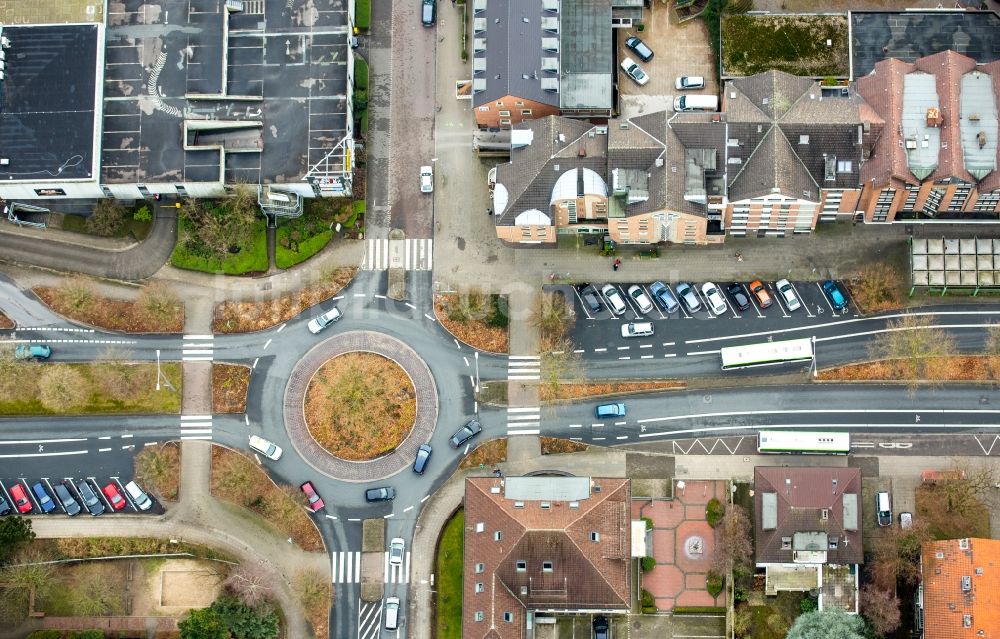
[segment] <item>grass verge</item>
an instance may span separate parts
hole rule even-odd
[[[163,385],[157,392],[157,364],[135,364],[114,362],[86,364],[55,363],[41,364],[32,362],[2,361],[0,365],[0,415],[76,415],[99,414],[176,414],[180,412],[182,389],[181,365],[177,363],[162,363],[160,367],[163,375],[177,392]]]
[[[234,557],[211,548],[182,541],[173,544],[167,538],[121,537],[71,537],[73,538],[37,539],[32,542],[32,549],[38,551],[39,555],[51,560],[96,558],[101,557],[117,557],[131,555],[183,553],[189,553],[196,557],[233,561]]]
[[[371,13],[371,0],[357,0],[355,6],[356,15],[355,16],[355,25],[359,30],[366,31],[370,29]]]
[[[301,569],[293,577],[293,588],[305,612],[305,616],[313,631],[315,639],[327,639],[329,635],[329,612],[333,594],[332,584],[321,571]]]
[[[221,258],[214,255],[195,252],[189,249],[188,243],[181,238],[185,237],[182,220],[178,220],[178,241],[171,256],[171,264],[176,268],[212,273],[223,273],[229,275],[241,275],[253,273],[266,272],[269,267],[266,233],[266,221],[262,219],[254,222],[252,241],[248,248]]]
[[[588,449],[587,445],[577,441],[543,436],[541,438],[541,452],[543,455],[582,452]]]
[[[227,301],[216,305],[212,331],[218,333],[237,333],[259,331],[281,324],[310,307],[333,297],[350,282],[356,272],[356,268],[337,268],[330,273],[320,277],[317,283],[309,285],[298,291],[273,300],[247,302]]]
[[[146,447],[133,458],[136,480],[147,490],[158,496],[161,500],[174,501],[178,499],[180,483],[181,449],[178,442],[166,442],[159,445]]]
[[[686,388],[686,382],[675,380],[652,380],[643,382],[627,382],[613,381],[599,382],[565,383],[555,385],[545,384],[540,387],[540,398],[543,402],[561,400],[599,397],[623,393],[633,393],[666,390],[674,390]]]
[[[483,443],[478,446],[464,458],[460,464],[460,469],[465,469],[476,468],[482,466],[490,467],[498,463],[506,461],[507,447],[507,438],[499,438]]]
[[[477,349],[495,353],[507,353],[509,349],[508,315],[506,301],[503,296],[492,294],[436,294],[434,301],[435,315],[444,328],[461,341]]]
[[[323,364],[310,381],[306,394],[304,415],[310,434],[320,446],[336,457],[353,461],[365,461],[374,459],[392,451],[405,439],[414,425],[416,414],[415,390],[412,382],[404,370],[392,360],[374,353],[348,353],[334,358]]]
[[[301,263],[314,256],[327,246],[332,239],[333,235],[332,231],[326,230],[302,240],[294,240],[296,231],[283,227],[277,230],[275,262],[277,267],[281,269],[287,269]]]
[[[995,381],[1000,373],[1000,360],[985,356],[953,356],[949,357],[931,359],[926,369],[931,375],[924,381]],[[904,373],[908,368],[905,360],[883,360],[880,361],[852,364],[821,370],[817,378],[824,381],[908,381]]]
[[[99,295],[94,291],[87,291],[85,300],[75,296],[70,291],[59,288],[43,287],[32,288],[32,292],[44,303],[57,313],[74,321],[103,329],[133,333],[178,333],[183,331],[184,321],[184,305],[165,288],[153,286],[147,288],[138,300],[122,300]],[[152,298],[158,294],[154,290],[163,293],[158,298]]]
[[[219,363],[212,363],[212,396],[214,413],[246,413],[247,394],[251,373],[250,367],[244,365]]]
[[[435,600],[435,638],[440,639],[462,639],[462,613],[464,542],[464,511],[459,509],[445,525],[438,541],[435,565],[437,580],[437,590]]]
[[[0,312],[0,330],[6,330],[13,329],[15,326],[14,322],[7,316],[4,313]]]
[[[848,27],[845,15],[724,15],[721,21],[723,69],[725,75],[748,76],[774,69],[795,75],[817,77],[846,77],[848,73]]]
[[[305,501],[301,491],[295,486],[274,484],[264,470],[248,457],[238,452],[218,446],[213,446],[212,453],[211,484],[212,496],[248,510],[259,516],[271,527],[279,531],[281,536],[290,538],[305,551],[323,551],[324,547],[318,530],[304,509]]]

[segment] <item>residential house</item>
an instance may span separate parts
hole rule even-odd
[[[772,595],[780,591],[806,591],[819,589],[819,609],[837,608],[852,613],[858,612],[857,588],[858,566],[863,559],[861,514],[861,472],[859,468],[833,467],[755,467],[754,472],[755,544],[756,565],[766,572],[765,592]]]
[[[622,478],[548,477],[479,477],[466,479],[464,507],[465,517],[462,615],[464,639],[523,639],[537,613],[593,614],[626,614],[630,608],[632,570],[630,519],[630,481]]]
[[[969,538],[928,542],[923,545],[921,565],[922,580],[917,599],[917,630],[922,630],[923,639],[989,639],[997,637],[1000,630],[1000,540]]]
[[[491,184],[497,236],[507,244],[555,246],[558,234],[607,234],[616,242],[627,244],[677,243],[700,244],[722,241],[721,220],[725,202],[725,124],[719,114],[680,114],[657,112],[630,119],[614,120],[603,126],[563,117],[550,117],[520,124],[512,133],[514,140],[510,162],[491,171]]]
[[[950,50],[921,58],[912,63],[890,58],[876,62],[873,72],[857,80],[858,91],[885,123],[876,139],[870,159],[863,165],[860,180],[863,192],[856,209],[866,222],[879,223],[901,220],[912,222],[942,220],[997,220],[1000,209],[1000,173],[998,169],[998,102],[1000,98],[1000,60],[978,66],[974,59]]]

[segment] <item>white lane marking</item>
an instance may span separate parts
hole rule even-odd
[[[695,356],[702,355],[719,354],[721,350],[712,350],[708,351],[701,351],[687,352],[685,356]]]
[[[507,432],[508,436],[521,435],[539,435],[541,430],[535,429],[533,430],[521,430],[509,431]]]
[[[534,414],[512,415],[508,415],[508,422],[513,421],[536,420],[540,417],[537,412]]]
[[[196,334],[194,335],[184,335],[182,339],[187,340],[214,340],[214,334]]]
[[[145,444],[144,442],[144,447],[147,447],[154,446],[158,445],[158,442],[146,442]]]
[[[570,423],[569,428],[582,428],[582,424],[571,424]]]
[[[286,327],[287,323],[288,322],[281,324],[276,331],[276,333],[279,333]]]
[[[672,354],[664,354],[664,356],[665,358],[676,357],[676,354],[670,353]]]
[[[616,348],[619,351],[628,350],[631,348],[628,346],[620,346]]]
[[[258,357],[259,358],[255,358],[252,366],[252,370],[255,370],[260,358]]]
[[[88,450],[80,450],[78,451],[52,452],[50,453],[25,453],[6,455],[0,455],[0,458],[29,458],[53,456],[62,456],[83,454],[87,454]]]
[[[434,317],[433,317],[427,313],[424,313],[424,316],[429,320],[433,322],[436,321]]]
[[[327,514],[325,517],[332,520],[336,520],[338,519],[337,516]]]
[[[594,351],[597,352],[605,352],[609,349],[605,348],[595,348]]]
[[[107,452],[113,450],[113,448],[109,447],[105,448],[100,448],[99,447],[98,452]]]
[[[249,425],[249,418],[247,414],[244,414],[245,419],[245,423],[248,427]]]
[[[125,439],[131,438],[135,435],[131,434],[124,434],[120,436],[122,437],[120,438]]]
[[[365,293],[354,293],[353,295],[355,298],[364,297],[365,295]]]
[[[632,359],[628,356],[622,356],[624,357],[619,357],[618,360],[628,360]]]
[[[456,348],[460,350],[461,348],[461,347],[457,339],[455,338],[453,338],[453,340],[456,346]]]
[[[378,294],[374,294],[374,298],[379,299],[387,299],[386,295]]]
[[[628,439],[628,435],[624,435],[620,436],[616,436],[615,440],[621,440]]]
[[[424,503],[430,496],[431,495],[425,495],[420,501],[420,503]]]
[[[408,512],[414,508],[412,505],[407,507],[403,510],[404,513]]]
[[[894,332],[908,330],[912,330],[936,328],[985,328],[993,324],[932,324],[928,326],[900,327],[887,328],[836,336],[819,338],[814,339],[818,342],[823,341],[830,341],[876,334],[881,333]]]
[[[0,441],[0,445],[13,445],[36,444],[58,443],[73,442],[86,441],[87,438],[62,438],[58,439],[48,439],[26,440],[14,440]],[[98,438],[101,439],[110,439],[110,436]]]
[[[664,347],[674,346],[675,344],[675,342],[666,342],[661,344]]]
[[[405,305],[411,309],[414,310],[416,310],[416,306],[411,303],[407,302],[405,302]]]
[[[345,296],[344,295],[340,295],[332,298],[331,297],[331,301],[338,301],[344,299]]]
[[[262,349],[266,350],[272,342],[273,340],[273,338],[269,338]]]
[[[655,356],[651,355],[644,355],[639,358],[641,359],[651,359]]]
[[[196,420],[211,420],[213,415],[181,415],[181,421]]]
[[[643,344],[645,345],[640,345],[639,348],[642,349],[652,348],[654,346],[651,344]]]
[[[101,436],[97,438],[100,440],[107,440],[111,439],[111,436]]]
[[[585,351],[584,349],[575,349],[573,352],[577,354],[582,353],[586,352]]]
[[[384,515],[383,518],[386,519],[394,517],[394,513],[389,513],[391,514]]]
[[[896,409],[825,409],[798,409],[776,410],[740,411],[712,412],[708,413],[694,413],[683,415],[654,418],[640,419],[637,423],[646,423],[670,421],[676,421],[685,419],[715,417],[777,415],[820,414],[840,413],[851,414],[863,414],[867,413],[880,414],[916,414],[1000,414],[1000,409],[908,409],[904,408]],[[766,428],[788,428],[792,426],[774,425]],[[978,425],[965,425],[970,428]],[[926,424],[931,427],[935,424]]]
[[[468,358],[465,356],[463,356],[463,358],[464,362],[467,367],[470,365],[469,362]]]
[[[595,441],[603,441],[607,439],[604,437],[593,437],[592,440]]]
[[[507,413],[516,413],[533,412],[537,413],[540,409],[540,407],[511,407],[507,409]]]

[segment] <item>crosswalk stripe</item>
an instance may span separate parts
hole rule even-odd
[[[403,244],[402,267],[408,271],[431,271],[433,264],[433,240],[429,238],[402,239]],[[362,269],[371,271],[386,270],[390,265],[390,239],[367,239],[365,255],[362,261]]]
[[[507,409],[507,413],[537,413],[540,411],[540,407],[511,407]]]
[[[361,552],[353,551],[335,551],[331,553],[331,563],[332,561],[331,574],[333,583],[359,583],[361,576]]]

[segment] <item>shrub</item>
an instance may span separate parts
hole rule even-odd
[[[804,596],[800,601],[800,609],[803,614],[809,613],[818,610],[818,604],[817,599],[810,596]]]
[[[62,635],[61,631],[53,629],[47,629],[45,630],[38,630],[33,632],[27,636],[27,639],[61,639]]]
[[[706,581],[706,589],[713,598],[718,596],[723,591],[724,585],[724,580],[722,576],[714,572],[709,572]]]
[[[66,639],[105,639],[105,634],[101,630],[91,629],[92,630],[72,631],[68,633]]]
[[[370,29],[371,13],[371,0],[357,0],[355,8],[356,13],[355,18],[355,25],[359,30],[366,31]]]
[[[726,607],[702,606],[675,606],[672,610],[672,614],[681,615],[686,614],[699,615],[710,614],[715,615],[726,614]]]
[[[706,507],[706,522],[713,528],[715,528],[725,513],[725,507],[718,499],[713,497],[708,503]]]
[[[133,218],[134,221],[143,222],[147,222],[152,220],[152,215],[148,206],[144,205],[134,211]]]
[[[641,612],[644,614],[651,614],[656,612],[655,601],[651,593],[644,589],[642,589],[640,595]]]
[[[643,572],[650,572],[656,566],[656,562],[654,558],[649,556],[641,557],[641,567]]]
[[[112,199],[102,199],[96,205],[93,212],[86,220],[85,227],[88,232],[99,236],[110,237],[122,235],[126,227],[128,211],[119,201]]]
[[[643,517],[641,518],[645,523],[645,528],[648,532],[654,528],[654,524],[651,518],[649,517]]]
[[[363,58],[359,56],[355,56],[355,65],[354,86],[358,89],[368,89],[369,84],[369,67],[367,61]]]

